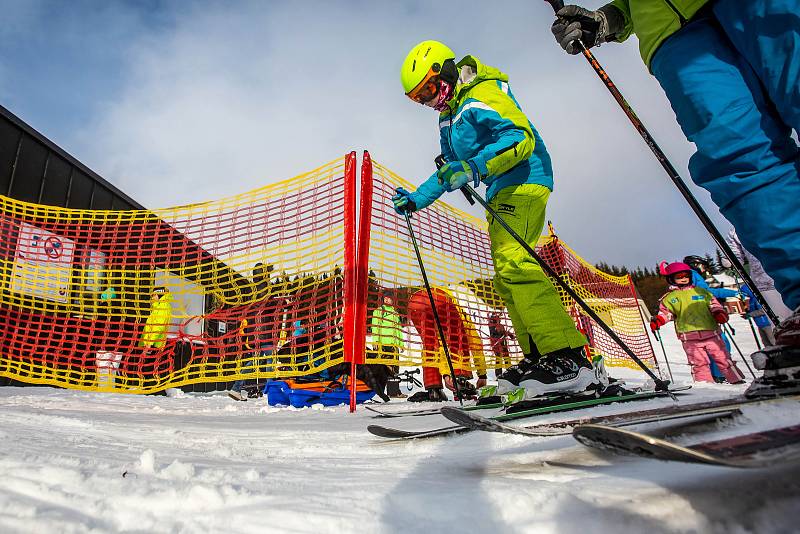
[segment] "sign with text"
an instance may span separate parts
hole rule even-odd
[[[64,303],[68,302],[75,247],[75,242],[26,223],[21,223],[11,278],[10,290],[17,293],[43,298]]]

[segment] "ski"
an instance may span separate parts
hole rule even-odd
[[[474,430],[530,436],[535,437],[566,435],[571,434],[574,426],[589,424],[601,424],[616,427],[628,426],[694,417],[711,416],[723,417],[736,415],[742,406],[791,399],[800,400],[800,396],[774,398],[752,398],[738,397],[708,401],[686,405],[674,405],[650,410],[581,418],[565,421],[528,426],[517,426],[506,424],[501,421],[462,411],[455,407],[442,407],[441,412],[448,420]]]
[[[561,398],[561,402],[529,409],[499,414],[488,419],[501,422],[540,415],[555,413],[620,402],[650,399],[672,394],[672,392],[651,391],[645,392],[630,393],[621,395],[566,402]],[[374,435],[391,439],[412,439],[433,437],[448,434],[465,432],[473,429],[460,425],[456,425],[417,431],[409,431],[376,425],[368,425],[367,430]]]
[[[741,468],[767,467],[781,463],[800,460],[800,425],[792,426],[740,435],[735,437],[703,442],[688,446],[683,446],[668,440],[625,429],[601,425],[588,424],[575,427],[573,436],[584,445],[608,451],[667,461],[675,461]]]
[[[440,414],[441,407],[433,408],[412,410],[396,411],[385,411],[374,408],[375,407],[365,405],[364,408],[376,414],[373,418],[385,418],[410,417],[433,415]],[[489,403],[491,404],[475,405],[471,405],[458,408],[468,411],[470,411],[503,408],[505,406],[501,403]]]

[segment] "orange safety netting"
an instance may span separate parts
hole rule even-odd
[[[211,202],[166,209],[134,211],[75,210],[25,203],[0,196],[0,376],[26,382],[84,389],[144,393],[194,383],[224,383],[232,380],[317,375],[347,361],[436,368],[446,373],[439,345],[422,342],[437,335],[404,219],[393,211],[389,199],[397,186],[410,184],[365,157],[362,165],[360,227],[356,226],[355,153],[340,161],[334,161],[305,174],[248,193]],[[491,285],[493,273],[486,224],[440,201],[413,216],[414,228],[458,374],[508,367],[521,356],[503,304]],[[596,271],[553,235],[540,240],[539,252],[647,364],[657,369],[630,280]],[[636,367],[621,350],[564,294],[563,303],[587,337],[593,353],[604,356],[608,365]]]

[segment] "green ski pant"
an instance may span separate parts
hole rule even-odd
[[[526,355],[537,350],[542,355],[567,347],[578,348],[586,345],[586,339],[577,329],[572,319],[564,309],[559,294],[540,266],[524,249],[492,216],[487,214],[492,257],[495,270],[494,284],[497,292],[505,303],[520,346]],[[524,184],[504,188],[488,203],[495,211],[531,248],[535,247],[543,229],[547,202],[551,191],[547,187],[536,184]],[[536,347],[530,346],[531,339]]]

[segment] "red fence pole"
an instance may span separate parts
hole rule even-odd
[[[369,261],[373,191],[373,170],[371,158],[368,152],[364,150],[361,167],[360,204],[358,223],[358,233],[356,267],[357,279],[355,302],[355,314],[353,330],[353,357],[351,369],[354,384],[358,364],[365,364],[365,356],[368,290],[369,284]],[[356,390],[354,386],[351,390],[350,408],[352,413],[356,408]]]
[[[353,151],[345,156],[343,208],[344,212],[344,303],[343,346],[345,362],[354,362],[354,331],[356,308],[356,290],[357,284],[356,261],[356,197],[355,193],[356,163],[356,153]],[[355,372],[351,376],[351,412],[354,408]]]

